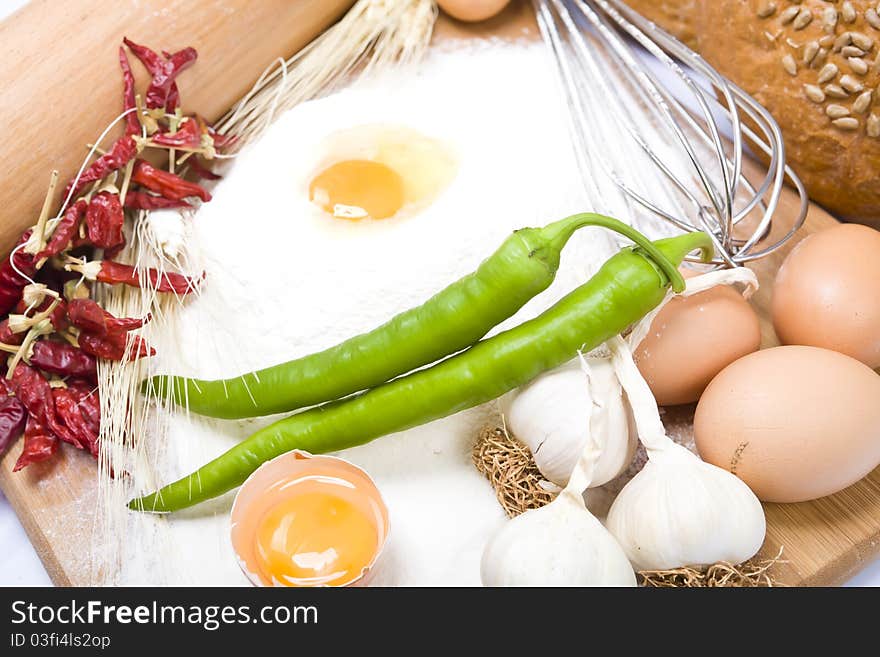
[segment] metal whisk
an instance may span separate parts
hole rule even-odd
[[[748,94],[714,70],[696,53],[618,0],[533,0],[541,32],[552,53],[568,105],[576,153],[587,191],[596,204],[608,206],[608,186],[603,190],[596,174],[601,172],[612,184],[612,194],[621,194],[627,207],[656,224],[657,217],[684,231],[705,230],[715,240],[718,266],[736,266],[764,257],[784,245],[803,224],[809,204],[803,184],[786,164],[783,137],[773,117]],[[800,209],[786,232],[772,231],[786,177],[800,196]],[[766,169],[750,182],[743,173],[746,140],[766,156]]]

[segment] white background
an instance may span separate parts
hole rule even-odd
[[[21,526],[5,498],[0,493],[0,586],[19,585],[51,585],[49,579]],[[863,571],[848,584],[854,586],[880,586],[880,559]],[[28,2],[28,0],[0,0],[0,20]]]

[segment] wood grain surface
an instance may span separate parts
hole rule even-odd
[[[6,136],[0,141],[0,158],[5,172],[0,191],[0,252],[7,253],[23,229],[35,222],[45,195],[52,167],[60,170],[62,185],[74,175],[86,154],[85,143],[95,139],[121,110],[122,86],[117,53],[124,36],[159,50],[194,46],[199,52],[198,64],[181,75],[180,84],[185,107],[196,108],[210,120],[215,120],[245,94],[260,73],[280,54],[295,52],[341,15],[354,0],[162,0],[115,0],[111,5],[97,0],[32,0],[27,6],[0,24],[0,119]],[[143,81],[141,65],[130,55],[135,74]]]
[[[807,503],[783,505],[767,504],[768,535],[762,554],[773,557],[783,546],[785,563],[778,565],[773,573],[781,583],[789,585],[835,585],[843,582],[868,562],[880,556],[880,468],[860,482],[835,495]],[[88,566],[92,540],[112,541],[115,537],[93,537],[92,532],[96,489],[94,460],[86,454],[63,448],[59,459],[12,475],[11,469],[21,447],[15,445],[0,462],[0,486],[14,507],[53,581],[60,585],[85,585],[96,581]],[[239,96],[247,86],[245,74],[255,77],[273,57],[291,52],[300,44],[277,35],[278,27],[269,25],[266,39],[249,37],[243,46],[227,30],[219,41],[200,28],[196,30],[205,43],[188,37],[182,40],[207,47],[206,52],[221,53],[229,42],[229,55],[222,60],[238,72],[232,85]],[[818,206],[812,206],[804,230],[784,249],[754,265],[763,288],[752,300],[762,319],[764,347],[777,344],[768,316],[774,275],[786,254],[800,239],[837,223]],[[464,38],[493,35],[534,38],[535,30],[526,2],[515,2],[501,17],[475,27],[441,20],[437,38]],[[108,76],[114,82],[105,89],[108,107],[101,120],[69,126],[78,136],[71,141],[80,144],[89,139],[118,106],[116,76]],[[144,17],[129,15],[104,19],[115,44],[124,27],[133,35],[129,20],[138,20],[142,40],[155,44],[153,29],[162,30],[162,24],[143,24]],[[47,91],[57,77],[44,73],[39,83],[31,81],[20,91],[17,85],[4,86],[4,103],[16,102],[7,97],[31,98]],[[7,176],[0,188],[0,197],[4,202],[2,234],[9,236],[31,221],[7,213],[12,184]],[[797,211],[796,197],[786,189],[779,210],[776,232],[783,230]],[[7,49],[6,37],[27,41],[7,24],[0,27],[0,51],[5,51],[12,68],[25,66],[12,49]],[[29,175],[45,176],[52,163],[47,150],[29,160]],[[261,39],[265,42],[260,49],[262,60],[246,66],[235,60]],[[692,419],[693,406],[668,410],[668,418],[679,421]],[[107,51],[92,71],[106,71],[113,53]],[[223,79],[222,73],[212,69],[200,74],[215,84]],[[16,207],[31,212],[43,191]],[[238,5],[252,4],[242,2],[199,2],[185,4]],[[204,95],[192,94],[193,107],[207,102]],[[59,34],[60,27],[42,26],[38,31]],[[237,97],[227,88],[223,97],[227,105]],[[36,15],[22,23],[38,30]],[[322,26],[327,15],[323,10],[313,24]],[[212,111],[219,113],[225,108],[215,98]],[[80,41],[80,46],[94,39],[93,27],[87,27],[90,38]],[[180,42],[160,33],[173,48]],[[212,66],[206,55],[198,70]],[[188,17],[188,29],[199,22]],[[253,4],[284,5],[284,1]],[[87,5],[83,0],[77,0],[69,5]],[[263,29],[254,21],[251,30]],[[0,105],[0,118],[7,108]],[[122,8],[135,3],[120,2]],[[169,0],[168,5],[184,4]],[[52,25],[58,16],[50,16]],[[274,39],[274,46],[265,45]]]

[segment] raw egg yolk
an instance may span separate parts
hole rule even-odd
[[[372,561],[380,544],[375,519],[369,515],[367,510],[337,494],[326,490],[314,490],[289,496],[267,511],[257,526],[256,537],[256,562],[265,579],[289,586],[341,586],[356,580]]]
[[[385,219],[393,216],[401,209],[405,201],[405,190],[404,183],[400,175],[385,164],[368,160],[347,160],[336,163],[325,169],[312,180],[309,187],[309,199],[327,212],[337,217],[355,219],[370,217],[374,219]]]

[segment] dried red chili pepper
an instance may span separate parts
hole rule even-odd
[[[152,195],[146,192],[134,191],[129,190],[125,197],[124,207],[139,210],[151,210],[177,208],[190,208],[192,207],[186,200],[180,200],[168,199],[161,196]]]
[[[13,333],[9,326],[9,318],[0,321],[0,343],[8,345],[20,345],[24,338],[24,333]]]
[[[76,398],[84,418],[89,424],[93,432],[97,435],[100,430],[100,420],[101,416],[100,401],[97,387],[91,381],[72,379],[68,381],[68,388]]]
[[[0,379],[0,456],[4,453],[11,443],[19,437],[24,429],[27,416],[26,410],[19,400],[13,396],[11,387],[6,379]]]
[[[188,162],[190,170],[197,179],[218,180],[223,177],[213,172],[202,164],[197,158],[193,157]]]
[[[149,48],[135,43],[124,37],[124,42],[145,66],[151,75],[152,79],[145,96],[147,108],[164,108],[166,112],[173,113],[176,109],[179,102],[179,92],[175,80],[178,75],[197,60],[197,52],[192,48],[187,48],[174,53],[166,53],[164,58]]]
[[[141,126],[136,111],[135,90],[135,79],[127,56],[124,47],[119,46],[119,61],[123,77],[123,106],[124,110],[135,110],[126,115],[126,135],[141,134]]]
[[[109,333],[123,333],[140,328],[152,319],[149,314],[144,318],[118,318],[102,308],[94,301],[90,299],[74,299],[68,305],[68,315],[71,322],[82,330],[102,335]]]
[[[29,276],[33,276],[36,272],[33,255],[25,253],[23,249],[17,248],[27,242],[31,235],[32,231],[28,230],[20,238],[14,254],[4,259],[0,267],[0,315],[5,315],[21,300],[23,288],[31,282],[20,275],[16,269]]]
[[[93,431],[91,424],[84,416],[77,397],[69,388],[53,388],[52,393],[57,413],[60,419],[72,435],[76,436],[82,448],[87,450],[97,458],[98,454],[98,432]]]
[[[154,144],[165,146],[171,148],[184,148],[195,149],[201,147],[201,131],[197,121],[190,119],[182,123],[177,131],[173,133],[161,133],[154,135],[151,139]]]
[[[80,272],[87,279],[109,284],[122,284],[134,287],[141,287],[141,275],[145,276],[151,287],[157,291],[185,295],[197,289],[197,281],[183,275],[172,272],[160,272],[154,268],[138,269],[133,266],[120,263],[109,260],[98,260],[84,263],[73,262],[67,265],[68,270]]]
[[[182,200],[188,197],[197,197],[206,202],[211,200],[211,194],[199,185],[185,180],[174,174],[167,171],[157,169],[143,160],[137,160],[133,170],[132,182],[139,184],[151,191],[171,200]]]
[[[13,472],[17,472],[31,464],[47,460],[57,451],[60,444],[58,438],[49,431],[46,426],[34,417],[28,416],[24,430],[24,443],[22,452],[13,468]]]
[[[29,359],[32,366],[36,367],[43,371],[65,377],[71,376],[86,379],[92,382],[97,382],[97,363],[95,358],[70,344],[45,340],[40,340],[33,345],[33,352]]]
[[[61,219],[56,226],[45,248],[33,258],[37,262],[59,254],[70,248],[77,234],[80,224],[85,216],[88,205],[85,200],[79,200],[68,207]]]
[[[12,388],[16,396],[25,407],[29,415],[63,441],[68,442],[78,447],[83,447],[76,435],[71,432],[58,420],[51,388],[47,380],[35,369],[24,363],[19,363],[15,368],[11,381]]]
[[[110,249],[124,245],[125,239],[123,234],[124,212],[118,194],[106,191],[94,195],[89,203],[85,217],[88,239],[94,246],[104,249]]]
[[[141,336],[132,336],[130,345],[128,345],[128,333],[109,333],[104,335],[88,332],[82,332],[79,337],[80,348],[86,353],[106,360],[121,361],[126,358],[133,361],[141,358],[155,355],[155,351]]]
[[[137,145],[132,136],[127,134],[116,141],[108,152],[97,159],[83,172],[73,189],[72,197],[76,197],[86,186],[105,177],[111,173],[124,167],[138,154]],[[70,182],[65,191],[65,199],[69,193],[73,181]]]
[[[219,151],[223,151],[225,150],[237,141],[238,137],[235,135],[221,134],[212,126],[208,124],[205,124],[205,129],[207,133],[212,138],[215,150]]]

